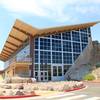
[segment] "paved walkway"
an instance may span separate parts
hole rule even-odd
[[[49,97],[45,96],[47,97],[40,96],[42,97],[33,97],[21,99],[11,99],[14,100],[100,100],[100,97],[98,96],[92,96],[85,94],[79,94],[71,92],[67,93],[62,93],[57,95],[47,96]]]

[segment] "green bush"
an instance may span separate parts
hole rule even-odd
[[[100,62],[96,64],[96,68],[99,68],[100,66]]]
[[[83,78],[85,80],[91,81],[95,79],[94,75],[90,74],[86,74]]]

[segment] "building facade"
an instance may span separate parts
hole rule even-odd
[[[39,81],[48,81],[52,80],[53,81],[64,80],[65,78],[65,74],[74,63],[87,46],[89,41],[91,40],[91,31],[90,27],[97,23],[95,22],[96,23],[83,24],[72,26],[58,28],[59,31],[56,30],[58,29],[49,29],[49,32],[48,29],[36,31],[34,34],[36,33],[36,35],[32,35],[28,34],[27,36],[28,38],[24,41],[22,43],[16,52],[12,52],[11,53],[12,48],[15,51],[14,46],[16,46],[16,44],[10,42],[12,41],[8,40],[8,44],[12,45],[14,47],[11,47],[6,43],[4,48],[2,49],[4,50],[1,54],[1,59],[2,57],[5,62],[5,76],[6,76],[10,77],[18,75],[16,76],[30,77],[28,76],[34,77]],[[19,31],[26,34],[22,24],[22,31],[20,28],[16,28],[17,26],[14,28],[15,27],[12,27],[18,31],[15,32]],[[15,37],[10,37],[16,40],[16,34]],[[11,32],[10,35],[12,35]],[[28,30],[27,28],[26,31]],[[43,31],[42,33],[40,32]],[[18,43],[18,38],[17,41]],[[22,23],[21,21],[20,23]],[[29,25],[28,27],[30,27]],[[19,34],[18,32],[17,34]],[[10,52],[10,56],[9,54]],[[59,30],[60,29],[62,30]],[[10,50],[7,50],[8,49]]]
[[[64,76],[67,71],[72,65],[80,54],[88,44],[88,38],[91,38],[88,36],[92,33],[90,33],[90,28],[85,28],[87,29],[80,30],[66,31],[62,33],[58,33],[54,35],[50,35],[45,37],[40,37],[36,39],[35,40],[35,71],[35,77],[41,81],[46,80],[64,80]]]

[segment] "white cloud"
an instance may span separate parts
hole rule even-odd
[[[0,0],[0,5],[12,12],[17,14],[19,13],[32,14],[38,16],[40,16],[53,19],[53,20],[57,20],[57,21],[59,20],[60,22],[76,20],[75,15],[73,18],[73,13],[85,14],[89,12],[91,13],[95,13],[95,11],[98,11],[100,3],[100,0]],[[96,4],[97,6],[95,9]],[[92,4],[92,8],[91,6]]]

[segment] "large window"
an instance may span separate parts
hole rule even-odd
[[[81,32],[87,33],[87,28],[83,28],[85,29],[80,29]]]
[[[40,63],[51,63],[51,52],[47,51],[40,51]]]
[[[71,40],[71,32],[63,32],[62,34],[62,38],[65,40]]]
[[[66,64],[72,64],[72,53],[63,53],[63,63]]]
[[[53,76],[62,76],[62,66],[53,66]]]
[[[16,59],[19,61],[23,60],[24,58],[29,56],[30,54],[30,46],[28,45],[21,50],[21,51],[16,54]]]
[[[88,29],[87,27],[88,33],[91,33],[91,28],[89,27]]]
[[[52,38],[57,39],[61,39],[61,33],[57,34],[59,33],[52,35]]]
[[[77,52],[80,53],[81,51],[80,43],[73,42],[73,52]]]
[[[38,49],[38,38],[36,38],[35,41],[35,49]]]
[[[58,66],[58,76],[62,76],[62,66]]]
[[[81,42],[85,42],[88,43],[88,34],[81,33]]]
[[[80,38],[79,33],[80,32],[72,31],[72,39],[73,41],[77,41],[80,42]]]
[[[53,66],[53,76],[57,76],[57,66]]]
[[[38,63],[38,51],[35,51],[35,63]]]
[[[70,52],[72,51],[71,42],[65,41],[63,41],[63,51]]]
[[[39,69],[39,68],[38,64],[35,64],[35,71],[38,71]]]
[[[74,61],[77,59],[80,54],[75,54],[74,52],[73,57],[74,55]]]
[[[84,50],[84,49],[87,45],[88,44],[83,44],[82,42],[82,50]]]
[[[57,51],[61,51],[61,40],[52,40],[52,50]]]
[[[49,50],[50,50],[50,39],[40,38],[40,49]]]
[[[48,69],[48,68],[47,64],[40,64],[40,70],[43,71],[47,71]]]
[[[60,52],[52,52],[52,62],[55,63],[62,63],[62,53]]]
[[[68,71],[71,66],[72,65],[64,65],[64,74]]]

